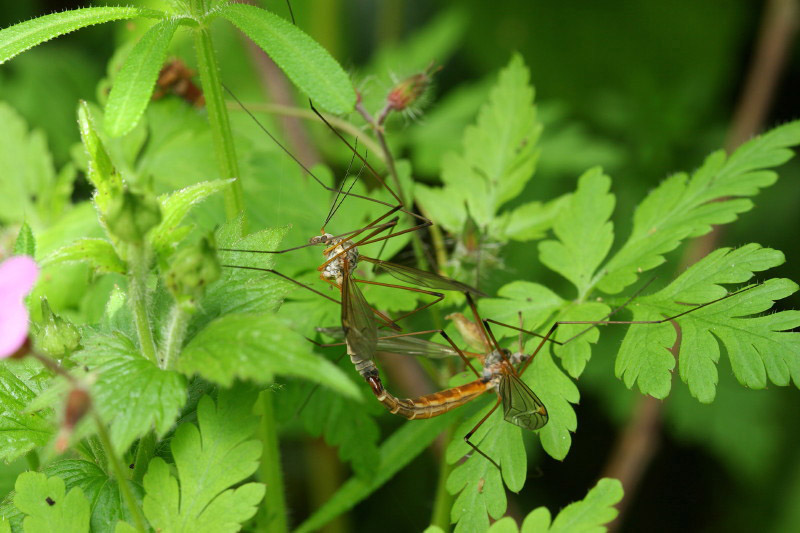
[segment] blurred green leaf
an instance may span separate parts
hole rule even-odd
[[[104,422],[109,424],[111,440],[117,453],[123,453],[135,439],[154,429],[158,435],[163,435],[172,427],[186,400],[186,379],[179,373],[160,369],[142,355],[138,349],[129,339],[118,333],[113,335],[94,333],[83,335],[83,350],[74,354],[73,358],[97,374],[97,380],[90,389],[94,404]]]
[[[777,179],[777,173],[766,169],[783,164],[794,155],[789,147],[800,144],[800,121],[795,121],[778,127],[741,145],[729,158],[720,150],[708,156],[701,167],[690,176],[684,173],[677,174],[667,179],[647,196],[636,209],[632,234],[623,246],[605,265],[597,282],[601,291],[614,294],[636,281],[639,273],[654,268],[664,262],[664,254],[676,248],[684,238],[701,236],[711,231],[712,226],[735,221],[739,213],[751,210],[753,203],[742,197],[754,196],[763,188],[772,185]]]
[[[263,49],[299,88],[324,110],[334,113],[346,113],[352,111],[356,102],[356,95],[348,76],[332,56],[309,36],[289,22],[265,10],[245,4],[226,4],[216,11],[219,15],[229,20]]]
[[[613,226],[609,219],[615,206],[615,198],[609,191],[612,181],[597,168],[587,171],[579,180],[577,191],[567,201],[554,220],[554,231],[559,241],[551,240],[544,241],[539,244],[540,258],[543,264],[566,278],[576,287],[580,300],[588,293],[594,281],[593,274],[608,253],[613,242]]]
[[[166,57],[168,46],[180,20],[174,18],[160,20],[148,30],[131,50],[115,79],[105,107],[105,129],[112,136],[117,137],[128,133],[137,123],[148,103],[154,90],[155,83]]]
[[[0,361],[0,401],[4,414],[0,422],[0,459],[9,462],[38,446],[42,446],[49,442],[55,430],[47,410],[41,412],[31,413],[24,412],[26,407],[44,388],[42,383],[44,376],[40,375],[41,367],[37,362],[25,361]]]
[[[152,16],[153,12],[133,7],[90,7],[46,15],[11,26],[0,31],[0,64],[26,50],[51,39],[87,26],[118,20],[129,19],[138,16],[148,15]]]
[[[121,178],[117,173],[97,132],[89,105],[85,101],[81,101],[78,108],[78,123],[84,148],[88,157],[88,177],[95,189],[93,201],[101,213],[105,213],[115,191],[121,190],[122,184]]]
[[[66,493],[64,480],[58,477],[48,477],[45,473],[33,472],[25,472],[19,476],[15,488],[14,505],[27,516],[23,519],[23,527],[26,533],[48,533],[56,530],[66,533],[84,533],[89,531],[89,522],[90,516],[88,500],[80,488],[76,487]]]
[[[200,532],[237,531],[242,523],[254,515],[265,492],[264,484],[253,482],[237,485],[257,471],[262,443],[252,438],[259,420],[251,413],[256,397],[255,391],[243,386],[232,390],[220,390],[216,404],[206,395],[200,400],[197,410],[197,426],[186,422],[178,428],[171,442],[172,455],[175,461],[174,472],[160,456],[152,460],[143,481],[145,492],[143,510],[151,525],[158,530],[176,532]]]
[[[127,265],[116,253],[110,242],[104,239],[88,238],[78,240],[53,252],[41,260],[41,266],[51,266],[72,262],[86,262],[96,271],[100,273],[109,273],[114,272],[122,274],[127,273]]]

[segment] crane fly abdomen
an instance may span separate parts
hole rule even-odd
[[[493,384],[489,381],[481,379],[442,391],[412,399],[399,399],[383,388],[379,378],[368,380],[377,399],[392,413],[410,420],[431,418],[441,415],[465,404],[492,388]]]

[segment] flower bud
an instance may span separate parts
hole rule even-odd
[[[196,245],[184,248],[176,253],[171,259],[169,268],[166,274],[166,286],[178,302],[197,301],[204,293],[206,286],[218,279],[221,273],[221,268],[217,256],[212,238],[207,237],[200,240]]]
[[[387,105],[392,109],[398,111],[402,111],[415,104],[418,104],[425,91],[430,87],[433,72],[439,68],[433,69],[433,62],[424,71],[409,77],[397,83],[387,96]]]
[[[87,391],[82,388],[76,387],[71,390],[67,398],[62,426],[56,439],[55,446],[56,451],[60,453],[64,452],[67,448],[74,429],[78,422],[84,417],[91,407],[91,400]]]
[[[162,218],[160,205],[157,199],[151,195],[137,193],[127,190],[113,198],[107,210],[106,219],[109,230],[113,235],[126,242],[142,242],[147,232],[160,223]]]
[[[62,318],[54,313],[49,306],[47,298],[41,298],[42,321],[38,326],[35,338],[35,344],[38,350],[43,353],[55,357],[61,357],[74,351],[79,347],[81,338],[79,330],[70,322]]]

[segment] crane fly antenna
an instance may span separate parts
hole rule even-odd
[[[343,191],[346,181],[352,167],[352,165],[355,159],[355,155],[353,153],[344,178],[335,198],[328,215],[325,220],[325,226],[330,221],[346,199],[350,194],[357,181],[360,179],[364,169],[364,165],[361,166],[357,175],[353,179],[346,192]],[[355,146],[357,148],[358,139],[356,137]],[[342,196],[341,200],[338,199]]]

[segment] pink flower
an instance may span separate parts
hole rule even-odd
[[[22,300],[32,289],[38,274],[38,267],[32,258],[25,256],[14,256],[0,264],[0,358],[5,358],[11,356],[21,348],[27,339],[29,326],[29,317],[27,309]]]

